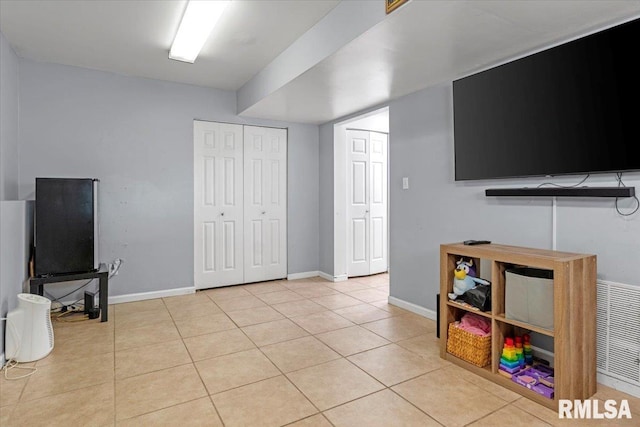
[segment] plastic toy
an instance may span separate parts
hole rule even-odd
[[[478,283],[480,284],[489,285],[490,281],[475,277],[475,267],[472,259],[467,261],[461,258],[456,263],[456,267],[454,271],[453,289],[453,293],[448,293],[448,297],[453,300],[462,295],[469,290],[475,288]]]
[[[518,336],[515,339],[516,344],[515,346],[517,359],[520,366],[520,367],[524,368],[525,366],[524,352],[523,350],[522,337]]]
[[[512,375],[512,380],[517,383],[531,390],[548,398],[553,398],[554,394],[554,390],[553,386],[554,382],[553,375],[553,369],[550,368],[543,365],[535,365],[535,366],[522,370],[519,372]]]
[[[523,350],[525,362],[526,365],[532,365],[533,363],[533,355],[530,341],[530,337],[528,334],[524,334],[523,337],[524,342],[523,345]]]
[[[500,370],[509,374],[514,374],[520,371],[522,367],[518,358],[517,348],[514,344],[514,339],[510,337],[506,337],[504,343],[502,354],[500,359],[499,370]]]

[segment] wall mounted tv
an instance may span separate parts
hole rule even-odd
[[[455,180],[477,180],[499,178],[634,171],[640,170],[640,158],[631,151],[640,144],[640,62],[638,58],[640,38],[640,18],[632,21],[574,40],[458,80],[453,81],[454,136],[455,154]]]

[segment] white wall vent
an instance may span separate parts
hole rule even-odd
[[[597,361],[598,381],[601,383],[636,396],[640,396],[640,287],[605,281],[598,281],[597,286]]]

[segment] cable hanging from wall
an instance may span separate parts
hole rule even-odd
[[[640,210],[640,201],[636,195],[632,196],[635,201],[635,208],[631,212],[625,213],[621,211],[619,205],[618,205],[620,197],[615,197],[615,206],[616,212],[620,215],[625,217],[630,216],[636,213]],[[588,173],[581,181],[576,184],[566,186],[558,184],[551,182],[545,182],[538,185],[537,188],[541,188],[545,186],[551,186],[559,188],[576,188],[583,184],[590,176]],[[616,175],[617,187],[620,188],[626,188],[626,186],[622,180],[622,173],[617,171]]]
[[[625,217],[630,216],[636,213],[640,208],[640,201],[637,196],[634,195],[633,198],[634,199],[636,203],[636,207],[632,211],[628,213],[624,213],[620,211],[618,204],[619,198],[615,198],[615,208],[618,214]],[[620,173],[616,173],[616,178],[618,182],[618,187],[626,187],[626,186],[622,180],[622,173],[618,172]]]
[[[537,188],[541,188],[545,186],[551,186],[561,188],[575,188],[579,186],[585,182],[590,176],[590,174],[587,174],[581,181],[576,184],[573,185],[565,186],[551,182],[545,182],[538,185]]]

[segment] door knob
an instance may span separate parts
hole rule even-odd
[[[263,216],[266,212],[267,211],[262,211],[261,213]]]
[[[369,210],[366,210],[365,213],[369,213]]]
[[[222,213],[219,215],[224,216],[224,212],[220,212]]]

